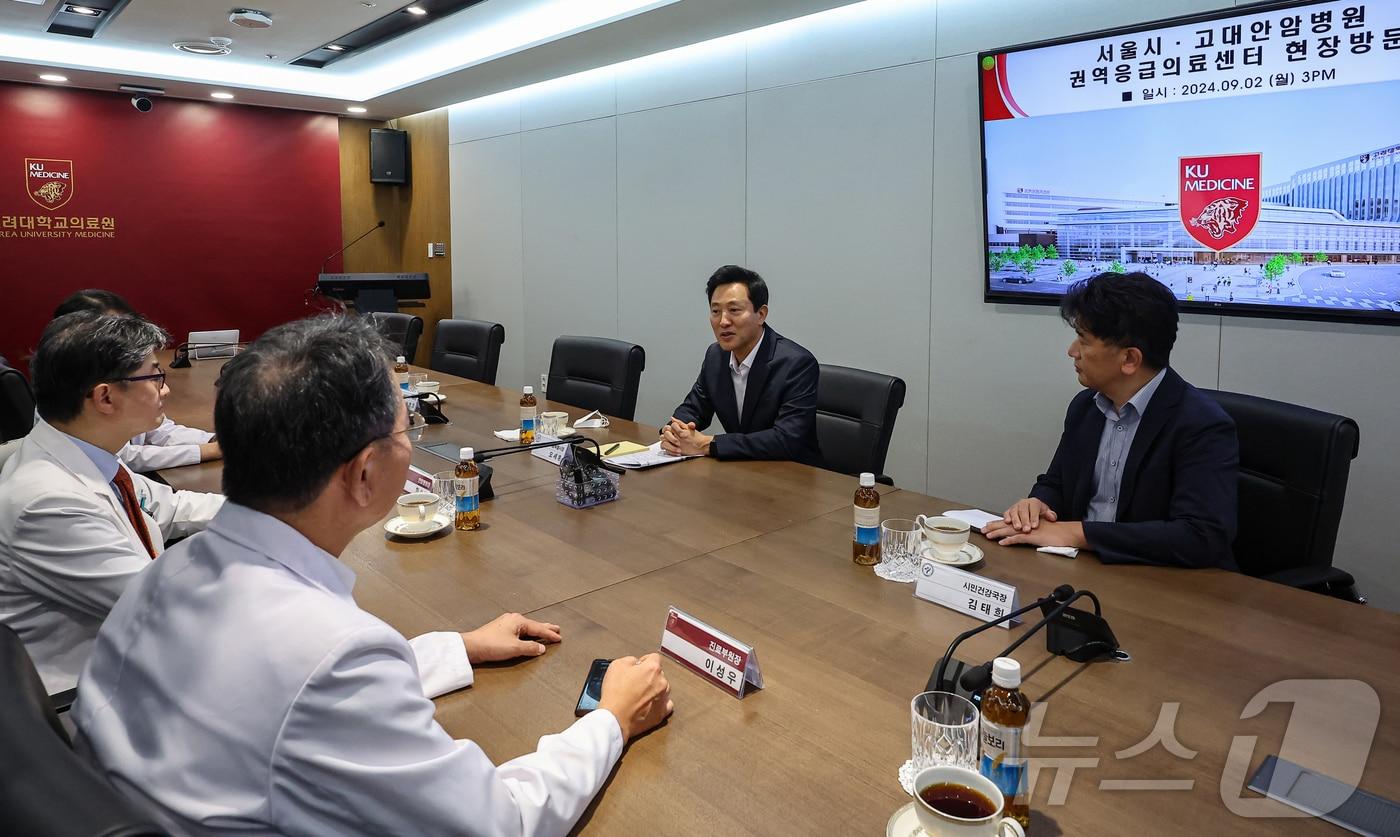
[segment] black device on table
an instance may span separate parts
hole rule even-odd
[[[598,708],[601,697],[603,680],[612,661],[607,659],[595,659],[591,665],[575,709],[575,717],[581,717]]]

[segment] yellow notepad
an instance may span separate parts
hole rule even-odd
[[[646,446],[634,442],[626,441],[621,442],[601,444],[601,449],[602,457],[607,458],[625,455],[647,450]]]

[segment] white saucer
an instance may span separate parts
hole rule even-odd
[[[562,428],[559,434],[559,438],[565,438],[577,434],[579,431],[574,428],[565,426],[567,427]]]
[[[887,823],[886,833],[887,837],[926,837],[927,833],[922,827],[919,822],[914,802],[910,802],[900,808],[892,815]]]
[[[410,521],[398,516],[392,518],[384,524],[385,531],[392,535],[403,538],[416,539],[426,538],[452,526],[453,521],[445,514],[439,513],[423,521]]]
[[[432,401],[436,403],[445,403],[447,400],[446,396],[439,393],[433,393],[420,393],[419,395],[420,399]]]
[[[931,544],[925,543],[923,547],[923,556],[936,562],[952,566],[963,566],[975,564],[983,560],[984,554],[981,548],[969,542],[963,545],[961,549],[951,557],[945,557],[934,550]]]

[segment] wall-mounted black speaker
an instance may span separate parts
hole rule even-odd
[[[410,160],[408,135],[406,131],[391,129],[370,129],[370,183],[404,185],[410,182]]]

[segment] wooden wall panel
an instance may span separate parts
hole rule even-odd
[[[451,251],[445,258],[427,258],[427,247],[430,242],[450,243],[447,111],[442,109],[382,123],[346,118],[340,122],[343,243],[348,243],[383,218],[387,226],[352,247],[343,257],[344,270],[351,272],[427,272],[430,279],[431,299],[407,303],[399,310],[422,317],[425,325],[414,363],[427,366],[438,320],[452,316]],[[411,182],[403,187],[369,183],[369,130],[378,127],[393,127],[410,133]]]

